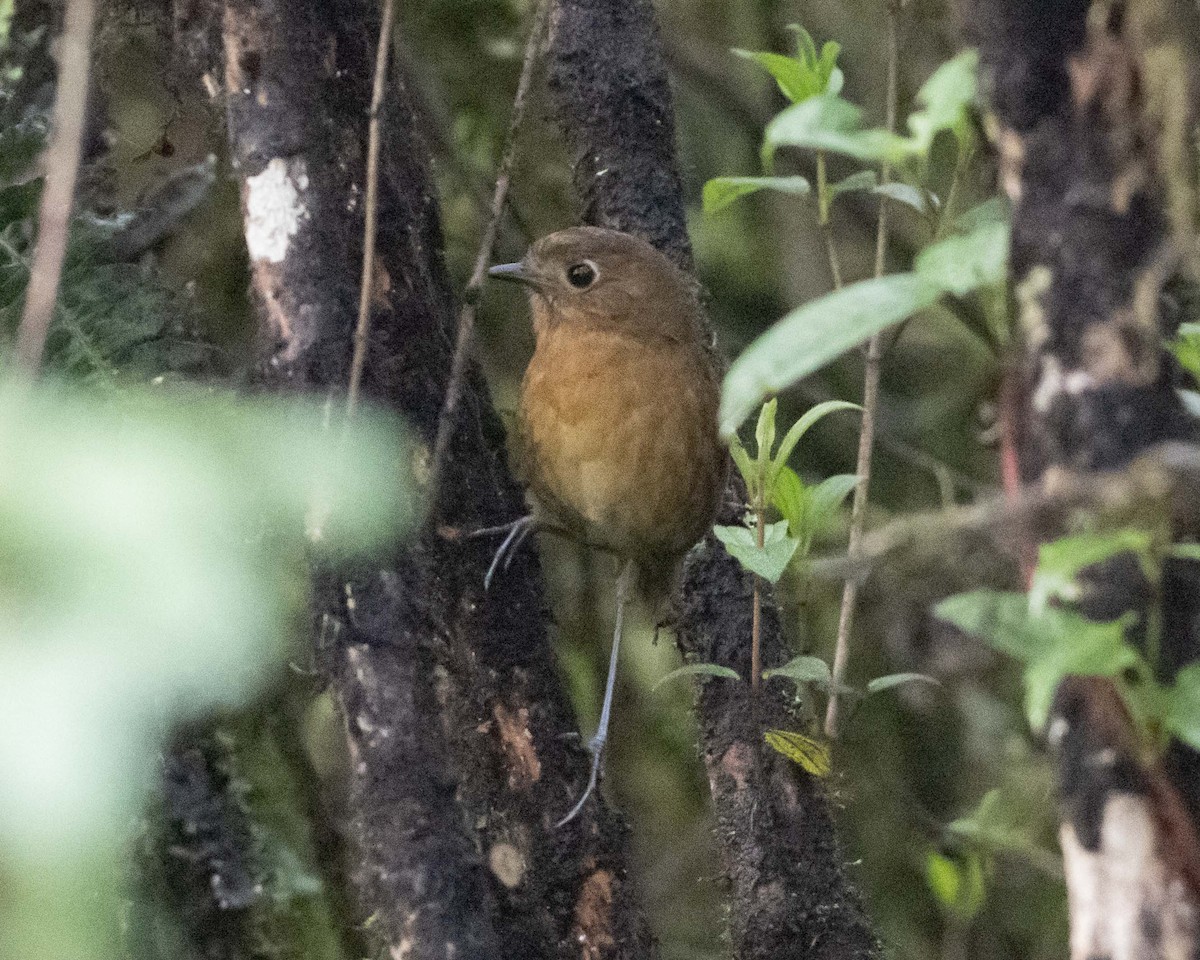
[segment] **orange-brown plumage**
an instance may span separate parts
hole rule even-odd
[[[530,287],[536,347],[523,381],[519,409],[519,470],[538,511],[583,540],[637,562],[646,599],[658,601],[681,557],[711,526],[725,482],[727,454],[717,435],[718,376],[705,336],[693,281],[646,241],[620,232],[584,227],[554,233],[535,244],[520,265],[520,278]]]

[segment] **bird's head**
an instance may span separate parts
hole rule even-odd
[[[702,335],[696,285],[689,276],[645,240],[624,232],[594,227],[576,227],[550,234],[535,243],[520,262],[491,267],[489,276],[521,283],[530,290],[535,330],[539,336],[563,323],[608,329],[638,337],[694,340]]]

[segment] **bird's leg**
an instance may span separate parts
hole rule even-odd
[[[630,593],[635,572],[635,564],[631,560],[626,562],[617,581],[616,602],[616,620],[601,715],[596,733],[589,742],[588,748],[592,755],[592,762],[589,780],[584,792],[573,808],[554,827],[561,827],[576,817],[596,788],[608,732],[617,671],[619,647],[623,629],[624,612]]]

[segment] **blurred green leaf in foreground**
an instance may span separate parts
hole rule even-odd
[[[396,423],[361,415],[347,434],[326,425],[324,411],[312,403],[234,399],[204,391],[130,390],[114,396],[0,382],[0,890],[0,940],[6,960],[116,956],[115,883],[130,826],[146,801],[159,741],[171,721],[241,704],[283,663],[289,640],[304,630],[308,555],[314,550],[370,551],[394,544],[416,521],[411,449]]]

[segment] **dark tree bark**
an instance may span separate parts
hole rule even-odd
[[[879,948],[847,873],[824,792],[816,780],[764,745],[764,730],[792,726],[783,689],[769,684],[755,702],[748,684],[722,683],[705,684],[698,701],[702,750],[718,819],[717,837],[731,889],[730,924],[735,956],[744,960],[875,957]],[[675,155],[674,111],[658,30],[650,0],[557,0],[551,19],[549,80],[560,123],[572,154],[574,183],[585,221],[642,235],[689,270],[692,258]],[[686,658],[729,666],[748,678],[752,581],[712,537],[687,565],[676,624],[678,643]],[[768,609],[763,634],[763,665],[780,665],[787,655],[773,610]],[[732,491],[724,522],[737,523],[739,492]]]
[[[1182,409],[1162,342],[1173,324],[1160,293],[1181,262],[1179,238],[1169,215],[1165,135],[1148,106],[1147,35],[1147,4],[1077,0],[1055,4],[975,1],[974,17],[999,130],[997,140],[1002,184],[1014,203],[1011,266],[1024,350],[1017,379],[1021,408],[1011,412],[1013,443],[1023,479],[1053,488],[1068,472],[1119,469],[1161,442],[1197,439],[1196,423]],[[1063,846],[1070,898],[1073,958],[1195,956],[1200,848],[1195,837],[1200,765],[1194,752],[1176,743],[1163,764],[1145,759],[1119,697],[1108,681],[1071,679],[1058,692],[1049,732],[1059,760]],[[1143,615],[1161,601],[1164,620],[1158,670],[1167,679],[1199,654],[1200,576],[1193,562],[1169,561],[1160,585],[1149,584],[1134,561],[1119,557],[1090,571],[1085,615],[1107,621],[1131,610]],[[1170,33],[1195,20],[1194,10],[1155,28]]]
[[[330,679],[344,713],[353,763],[352,830],[362,861],[358,877],[362,900],[394,955],[410,957],[644,957],[653,948],[626,877],[625,826],[600,802],[565,830],[550,829],[587,782],[587,758],[563,737],[573,726],[567,701],[554,673],[536,555],[526,550],[490,595],[481,585],[494,542],[442,535],[502,523],[523,513],[522,498],[506,467],[502,434],[477,370],[471,368],[430,526],[417,546],[399,551],[386,569],[324,571],[320,633],[328,650]],[[261,382],[272,389],[324,390],[337,399],[347,380],[361,250],[367,110],[379,14],[371,0],[289,3],[228,0],[224,22],[230,139],[241,186],[254,289],[264,334]],[[426,450],[433,444],[450,366],[454,309],[442,263],[436,203],[407,93],[394,84],[383,108],[379,221],[372,332],[363,383],[366,398],[404,413]]]

